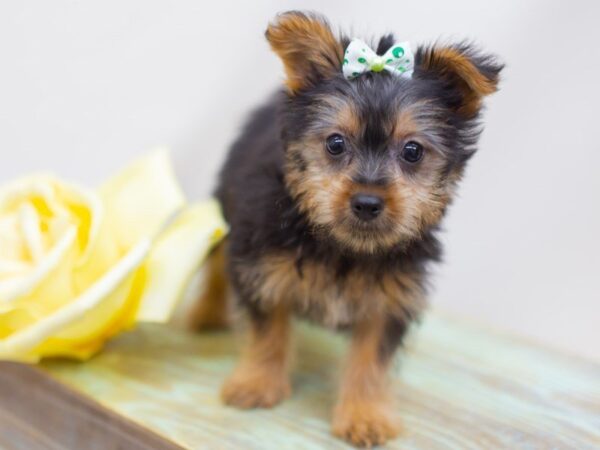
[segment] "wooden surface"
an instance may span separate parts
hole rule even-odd
[[[452,449],[506,448],[511,449],[600,449],[600,366],[523,342],[517,339],[488,332],[435,315],[429,315],[422,325],[415,330],[394,370],[394,391],[405,429],[401,437],[391,442],[387,448]],[[46,362],[42,369],[78,392],[93,398],[109,409],[152,430],[184,448],[249,449],[272,449],[349,448],[329,434],[330,411],[335,397],[336,377],[346,345],[345,338],[297,323],[296,338],[297,355],[293,380],[294,392],[292,398],[273,410],[239,411],[221,406],[218,395],[221,382],[232,369],[237,358],[238,346],[230,331],[190,335],[158,326],[145,326],[114,341],[102,354],[85,364],[58,361]]]
[[[176,450],[181,448],[138,424],[102,406],[98,403],[65,386],[35,367],[20,364],[1,362],[0,367],[0,449],[21,450],[59,450],[64,449],[109,450],[125,449],[130,450],[155,449]]]

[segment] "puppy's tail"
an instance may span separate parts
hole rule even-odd
[[[211,251],[201,271],[192,283],[196,285],[194,289],[190,289],[195,293],[184,299],[173,320],[175,325],[191,330],[199,331],[209,329],[219,329],[227,327],[230,323],[229,286],[225,268],[226,239]]]

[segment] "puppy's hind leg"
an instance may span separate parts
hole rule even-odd
[[[203,268],[204,272],[201,281],[200,295],[192,299],[188,304],[183,306],[176,319],[177,323],[188,329],[195,330],[217,329],[227,327],[230,323],[228,299],[229,290],[225,267],[226,242],[222,242],[212,250]]]

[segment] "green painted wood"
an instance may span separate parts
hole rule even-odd
[[[467,449],[496,448],[519,449],[600,449],[600,365],[551,351],[512,337],[493,333],[431,313],[414,332],[393,371],[394,392],[405,429],[387,448],[417,449]],[[336,380],[346,345],[345,338],[298,323],[296,334],[297,354],[293,379],[294,391],[292,398],[273,410],[240,411],[222,406],[218,397],[220,384],[233,368],[238,352],[238,346],[231,332],[190,334],[160,326],[144,326],[113,341],[103,353],[85,364],[60,361],[45,362],[43,368],[56,378],[107,407],[186,448],[251,449],[341,449],[350,447],[329,435],[329,421],[336,390]]]
[[[13,450],[59,450],[70,449],[103,450],[183,450],[179,446],[135,422],[107,408],[90,398],[54,379],[45,372],[34,366],[11,362],[0,362],[0,449]]]

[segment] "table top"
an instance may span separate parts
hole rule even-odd
[[[497,448],[524,449],[600,448],[600,365],[549,350],[514,337],[493,332],[437,314],[430,314],[413,331],[392,372],[394,388],[404,429],[400,437],[390,442],[387,448],[466,449]],[[295,329],[297,354],[293,375],[294,392],[291,398],[272,410],[239,411],[221,405],[218,394],[220,385],[233,368],[239,352],[239,343],[233,332],[210,332],[191,334],[163,326],[145,325],[114,340],[104,352],[85,364],[62,361],[47,361],[41,367],[52,377],[76,391],[99,402],[107,408],[184,448],[255,449],[325,448],[340,449],[350,447],[330,435],[330,416],[336,390],[336,380],[347,344],[344,337],[299,322]]]

